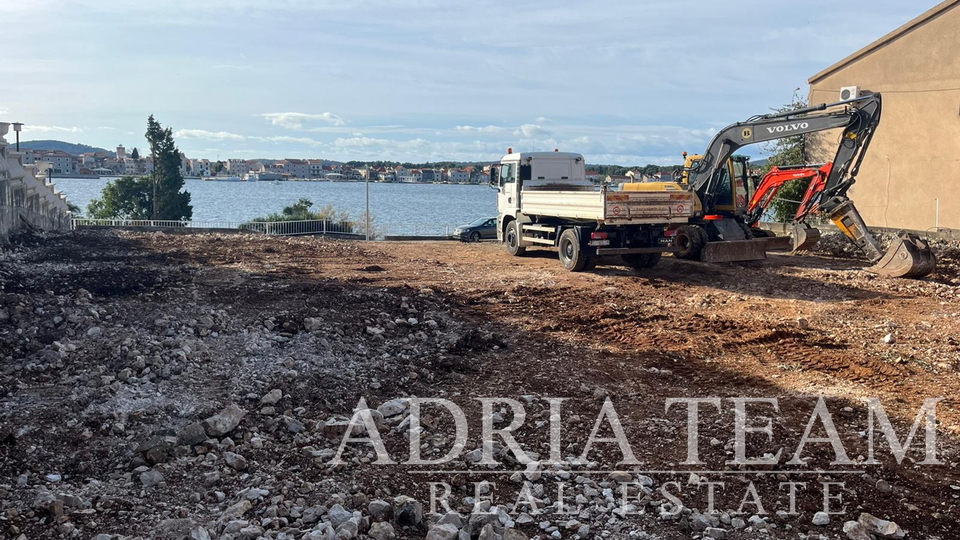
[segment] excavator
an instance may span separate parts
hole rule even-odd
[[[782,187],[788,183],[797,180],[810,180],[793,220],[793,252],[808,251],[821,239],[820,231],[806,223],[807,217],[821,213],[819,203],[823,193],[827,188],[833,164],[828,163],[820,165],[805,165],[773,167],[757,185],[749,204],[746,221],[751,230],[755,230],[765,210]],[[855,209],[845,208],[844,204],[852,206],[852,201],[845,201],[829,215],[841,231],[876,264],[866,270],[890,277],[923,277],[935,269],[936,260],[927,243],[915,235],[902,235],[884,254]]]
[[[689,156],[678,182],[696,195],[695,212],[689,223],[677,229],[673,242],[680,250],[676,255],[682,258],[714,262],[757,260],[765,258],[770,238],[756,238],[750,227],[750,202],[745,161],[736,159],[735,152],[744,146],[793,136],[842,128],[836,154],[815,193],[810,193],[812,203],[807,213],[815,211],[829,217],[875,264],[867,270],[889,277],[923,277],[934,270],[935,258],[927,243],[915,235],[903,234],[883,253],[875,238],[870,234],[858,211],[846,194],[855,181],[862,159],[879,122],[882,96],[878,93],[791,111],[755,116],[727,127],[716,134],[702,155]],[[801,219],[794,223],[794,248],[807,249],[820,236]],[[623,190],[650,189],[639,185],[624,184]]]

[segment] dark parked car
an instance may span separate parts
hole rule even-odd
[[[479,219],[467,225],[461,225],[453,232],[452,237],[463,241],[479,241],[482,239],[496,238],[497,234],[496,230],[497,222],[497,217],[488,217]]]

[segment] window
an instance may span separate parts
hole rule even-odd
[[[516,164],[511,163],[502,165],[500,173],[501,183],[503,184],[516,182]]]

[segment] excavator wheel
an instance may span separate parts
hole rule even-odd
[[[678,229],[674,239],[675,246],[681,249],[674,254],[678,258],[692,260],[700,260],[702,251],[709,239],[708,235],[704,229],[697,225],[684,225]]]
[[[919,278],[928,275],[936,268],[936,257],[926,241],[913,234],[903,234],[898,240],[893,241],[883,257],[877,261],[875,265],[865,270],[886,277]]]

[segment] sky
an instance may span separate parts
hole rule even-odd
[[[495,161],[510,147],[518,151],[559,150],[584,153],[588,162],[630,165],[678,163],[681,152],[699,153],[720,128],[790,102],[796,88],[805,98],[807,78],[936,5],[935,0],[862,2],[759,0],[594,0],[590,2],[455,0],[0,0],[0,120],[25,122],[22,140],[55,139],[114,149],[118,145],[143,148],[146,117],[151,114],[174,131],[178,147],[191,158],[321,158],[334,160]]]

